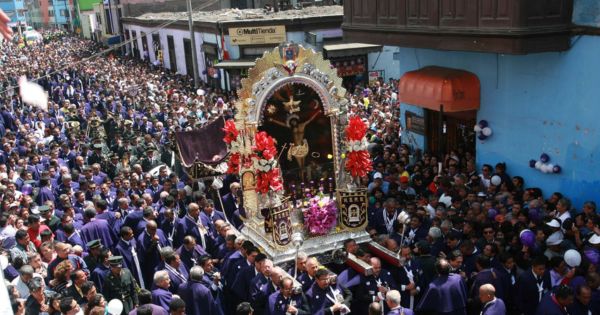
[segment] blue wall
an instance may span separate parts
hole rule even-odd
[[[23,14],[19,14],[18,10],[20,10],[24,9],[24,2],[21,0],[14,0],[12,1],[0,2],[0,9],[8,13],[10,13],[11,23],[20,22],[24,22],[25,20],[25,15]]]
[[[597,120],[600,116],[600,57],[600,37],[585,36],[574,38],[571,49],[567,52],[534,54],[518,56],[483,53],[455,52],[408,48],[400,48],[401,58],[401,74],[430,65],[463,69],[475,73],[481,81],[481,107],[478,113],[478,120],[487,119],[494,133],[486,142],[477,142],[477,162],[480,167],[484,163],[507,162],[508,174],[524,176],[527,187],[541,187],[546,198],[554,191],[560,191],[573,200],[575,206],[579,208],[586,199],[600,202],[600,125]],[[544,174],[528,166],[529,159],[538,159],[543,151],[551,156],[551,162],[561,165],[563,170],[562,174]]]
[[[572,19],[574,24],[590,26],[595,27],[600,27],[600,1],[596,0],[574,0],[573,17]]]

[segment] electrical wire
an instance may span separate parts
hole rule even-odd
[[[28,80],[36,82],[44,78],[49,77],[66,69],[66,68],[75,66],[81,63],[86,62],[108,53],[112,51],[120,48],[131,43],[135,40],[136,41],[140,38],[157,33],[158,32],[166,27],[179,21],[182,21],[179,17],[159,25],[157,28],[143,35],[141,33],[135,37],[120,43],[112,46],[106,49],[96,53],[91,56],[82,59],[64,66],[54,71],[41,76],[34,79]],[[212,0],[212,1],[199,5],[196,9],[192,8],[192,15],[195,10],[199,11],[219,2],[221,0]],[[0,91],[0,96],[10,91],[14,90],[19,86],[10,86],[5,89]]]

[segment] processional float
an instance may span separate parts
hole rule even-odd
[[[225,141],[229,147],[228,173],[239,174],[243,193],[242,198],[246,216],[242,233],[257,244],[276,263],[292,260],[299,246],[309,255],[324,255],[342,247],[343,241],[350,238],[362,243],[370,240],[365,230],[367,223],[367,193],[365,188],[360,187],[358,178],[366,176],[371,167],[365,136],[367,125],[358,117],[349,117],[346,92],[336,71],[322,55],[297,44],[285,44],[265,53],[249,71],[238,93],[235,119],[225,122]]]

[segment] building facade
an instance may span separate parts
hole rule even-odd
[[[330,55],[330,59],[339,61],[339,67],[350,68],[349,73],[355,81],[357,75],[366,80],[369,54],[381,50],[379,45],[348,46],[344,47],[337,46],[342,40],[341,24],[343,19],[341,6],[306,8],[300,11],[272,13],[265,18],[263,10],[225,10],[194,13],[194,28],[200,78],[209,85],[230,91],[239,88],[241,80],[246,75],[247,69],[254,65],[254,61],[266,51],[271,50],[283,42],[295,42]],[[193,61],[190,36],[185,13],[159,13],[124,18],[125,40],[134,39],[128,47],[128,52],[134,56],[165,67],[181,74],[191,74]],[[180,20],[164,28],[156,29],[160,25],[178,18]],[[353,67],[349,67],[349,62],[353,62]],[[360,68],[359,61],[363,64]]]
[[[0,7],[7,15],[10,19],[10,26],[15,26],[19,23],[24,23],[26,20],[26,10],[25,1],[21,0],[4,0],[0,2]]]
[[[506,162],[509,175],[519,175],[526,179],[525,187],[541,187],[546,198],[556,190],[570,197],[578,208],[587,200],[600,201],[600,167],[597,157],[600,152],[600,131],[594,122],[600,115],[600,108],[596,103],[600,96],[596,84],[600,79],[600,61],[596,55],[600,48],[600,4],[594,0],[558,1],[510,1],[472,0],[450,2],[433,0],[413,1],[370,1],[345,1],[346,20],[344,26],[344,35],[348,40],[378,43],[385,43],[394,53],[396,78],[402,78],[399,90],[399,99],[410,99],[416,91],[409,86],[433,84],[439,79],[427,72],[429,66],[458,70],[478,78],[480,95],[475,108],[467,111],[444,112],[433,106],[412,101],[401,103],[403,132],[402,141],[416,148],[434,153],[469,148],[475,149],[478,166]],[[539,160],[542,152],[550,156],[550,162],[563,168],[560,173],[544,173],[530,166],[530,160]],[[474,124],[485,119],[494,133],[482,141],[474,131]],[[457,88],[449,100],[437,102],[452,111],[452,106],[461,106],[461,89]],[[459,76],[443,77],[449,81],[460,80]],[[419,95],[424,99],[431,95]]]

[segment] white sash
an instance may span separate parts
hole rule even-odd
[[[384,209],[383,213],[383,217],[386,228],[389,234],[392,234],[393,232],[393,228],[395,220],[396,221],[398,214],[399,213],[395,212],[393,218],[391,219],[388,218],[388,215],[386,210]]]
[[[140,266],[138,257],[134,247],[132,245],[131,247],[131,251],[136,268],[138,277],[140,282],[140,286],[145,289],[145,285],[142,274]]]

